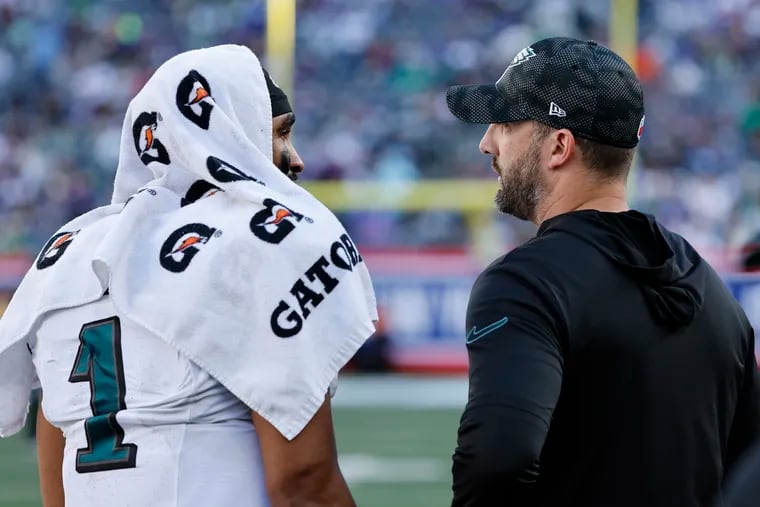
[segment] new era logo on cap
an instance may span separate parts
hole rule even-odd
[[[519,52],[513,59],[509,66],[507,68],[511,68],[521,64],[531,58],[536,56],[534,50],[530,47],[526,47]]]
[[[564,117],[566,116],[566,112],[559,106],[554,102],[551,102],[550,105],[549,115],[552,116]]]

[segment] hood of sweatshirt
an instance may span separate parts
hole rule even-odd
[[[699,268],[703,260],[686,240],[662,227],[653,216],[634,211],[614,213],[591,210],[581,210],[557,216],[542,223],[538,231],[538,237],[559,231],[570,234],[588,243],[639,284],[650,311],[657,322],[673,330],[688,325],[702,307],[707,270]]]

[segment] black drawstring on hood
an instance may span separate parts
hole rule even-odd
[[[706,271],[698,269],[701,259],[691,245],[682,238],[662,228],[652,216],[635,211],[616,213],[601,212],[593,210],[583,210],[560,215],[544,222],[539,229],[538,236],[554,231],[562,231],[582,239],[597,249],[639,284],[648,306],[657,322],[672,329],[680,328],[690,323],[702,306]]]

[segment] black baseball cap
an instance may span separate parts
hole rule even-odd
[[[631,67],[615,52],[592,41],[583,41],[571,38],[558,37],[541,40],[523,49],[515,56],[499,80],[493,85],[453,86],[448,89],[447,101],[450,111],[463,122],[487,124],[534,120],[555,128],[566,128],[578,136],[601,143],[626,148],[634,148],[640,139],[644,120],[644,104],[642,86]]]

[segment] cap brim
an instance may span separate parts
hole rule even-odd
[[[447,105],[452,114],[464,122],[480,124],[500,123],[516,121],[515,117],[510,112],[510,106],[498,91],[495,85],[470,85],[466,86],[452,86],[447,91]]]

